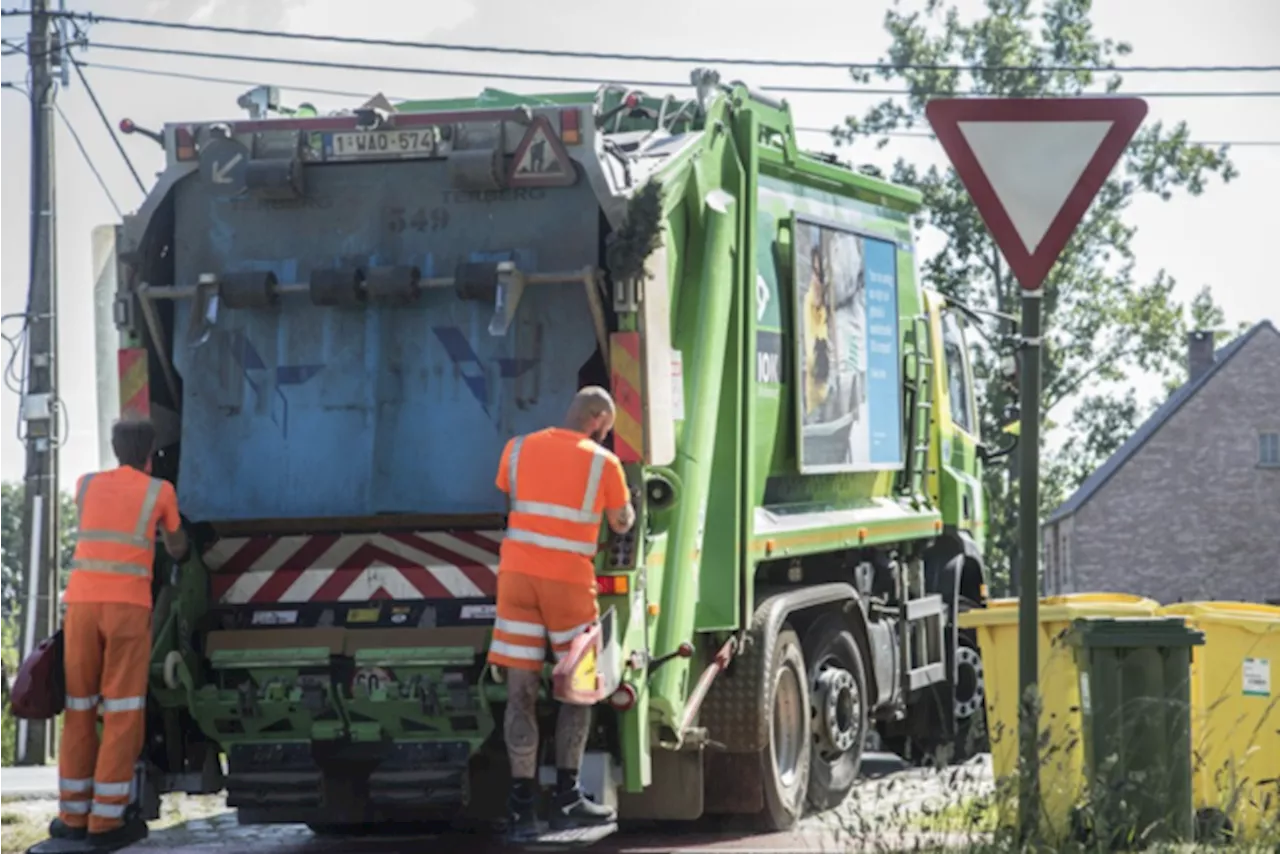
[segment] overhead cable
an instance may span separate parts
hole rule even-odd
[[[640,87],[671,89],[688,88],[689,82],[620,79],[613,81],[596,77],[518,73],[496,70],[481,71],[410,66],[381,65],[311,59],[242,54],[164,47],[93,42],[93,48],[156,55],[220,60],[246,63],[253,62],[267,64],[340,70],[452,77],[504,79],[532,82],[551,82],[574,83],[594,86],[614,82]],[[763,91],[787,94],[811,94],[901,96],[910,94],[907,90],[879,88],[838,86],[760,85]],[[1280,91],[1241,90],[1226,91],[1124,92],[1129,96],[1152,98],[1280,98]],[[1105,95],[1121,93],[1081,93]],[[959,92],[955,94],[978,94],[971,92]]]
[[[223,85],[250,87],[262,85],[262,81],[243,78],[231,78],[176,71],[101,63],[81,60],[79,64],[87,68],[108,71]],[[301,84],[274,84],[277,88],[301,93],[326,95],[364,100],[370,96],[370,91],[338,90]],[[1197,142],[1191,144],[1214,147],[1223,145],[1240,146],[1280,146],[1280,141],[1233,141]],[[893,131],[886,134],[866,134],[867,136],[880,135],[909,138],[933,138],[933,134],[911,131]],[[797,127],[797,132],[830,134],[833,128]],[[388,96],[392,102],[411,99],[401,97]]]
[[[85,13],[60,12],[53,15],[89,23],[99,23],[240,36],[355,45],[541,57],[620,61],[691,64],[705,64],[822,69],[852,69],[870,71],[912,70],[919,71],[1027,72],[1070,73],[1101,72],[1132,73],[1251,73],[1280,71],[1280,65],[1129,65],[1125,66],[1081,65],[1025,66],[985,65],[860,62],[833,60],[649,54],[431,42],[313,33],[302,33],[260,28],[248,28]],[[25,10],[8,10],[5,15],[23,14]]]

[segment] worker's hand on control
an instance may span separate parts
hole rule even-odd
[[[636,515],[633,505],[629,502],[621,508],[617,510],[610,510],[607,514],[610,527],[616,534],[625,534],[629,532],[634,524]]]

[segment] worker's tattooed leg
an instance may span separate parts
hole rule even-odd
[[[513,779],[533,779],[536,775],[537,765],[538,727],[536,715],[536,704],[541,675],[534,672],[510,668],[508,672],[508,700],[504,721],[504,733]]]
[[[559,709],[555,737],[556,757],[557,769],[578,771],[583,758],[591,721],[591,707],[561,703]]]

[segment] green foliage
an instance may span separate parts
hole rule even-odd
[[[8,709],[8,681],[18,666],[19,622],[25,587],[23,571],[25,548],[23,529],[24,489],[22,484],[5,483],[0,486],[3,504],[0,510],[0,525],[2,537],[2,575],[0,586],[3,602],[2,646],[0,650],[5,678],[3,718],[0,722],[0,761],[6,767],[14,761],[16,731],[15,722]],[[63,492],[60,496],[60,586],[64,586],[74,548],[77,517],[74,498]]]
[[[23,528],[24,486],[19,483],[5,483],[0,486],[2,493],[2,515],[0,521],[3,536],[2,551],[2,575],[0,583],[4,614],[8,616],[16,612],[22,601],[22,594],[25,588],[23,575],[24,557],[26,550]],[[73,496],[63,492],[60,496],[60,526],[59,530],[61,579],[64,584],[74,549],[77,517]]]
[[[1140,192],[1168,199],[1180,190],[1197,196],[1215,176],[1227,182],[1237,174],[1225,151],[1191,144],[1186,123],[1149,122],[1141,129],[1044,283],[1043,434],[1047,439],[1060,429],[1058,450],[1045,457],[1041,473],[1042,517],[1055,507],[1127,437],[1152,404],[1140,406],[1133,385],[1137,376],[1156,375],[1176,385],[1183,379],[1186,332],[1223,318],[1205,287],[1186,310],[1173,299],[1175,281],[1162,268],[1148,282],[1136,279],[1131,241],[1137,229],[1124,220],[1131,203]],[[884,21],[892,41],[881,76],[904,86],[908,97],[889,99],[848,120],[836,139],[843,144],[867,144],[867,137],[924,125],[928,100],[964,93],[1014,97],[1071,96],[1090,91],[1121,91],[1120,75],[1062,68],[1113,67],[1131,46],[1095,35],[1090,19],[1091,0],[986,0],[983,17],[969,22],[941,0],[925,0],[916,11],[889,10]],[[890,178],[923,191],[926,206],[916,225],[937,228],[947,236],[943,250],[923,263],[922,273],[928,285],[976,307],[1019,314],[1019,290],[968,195],[951,169],[921,168],[899,158]],[[981,431],[989,444],[1003,445],[1001,416],[1016,391],[1006,386],[998,371],[998,354],[987,348],[975,354],[975,370],[983,401]],[[992,518],[987,558],[998,589],[1016,559],[1016,519],[1008,513]],[[990,508],[1016,507],[1017,453],[987,471],[985,487]],[[973,65],[973,71],[926,66]],[[871,73],[853,72],[859,82],[869,82]]]
[[[18,722],[9,711],[9,684],[0,685],[0,769],[12,766],[14,759],[14,751],[17,745]],[[18,622],[17,617],[0,616],[0,673],[4,673],[7,681],[18,669]]]
[[[650,180],[630,200],[625,221],[615,234],[607,250],[609,266],[616,281],[641,277],[645,272],[645,261],[659,245],[662,216],[662,188],[658,182]]]

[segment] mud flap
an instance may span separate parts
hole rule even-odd
[[[602,616],[599,621],[573,640],[569,650],[555,667],[553,673],[553,694],[556,701],[577,705],[593,705],[611,696],[617,689],[621,681],[622,663],[616,623],[616,609],[611,607]]]
[[[537,835],[511,841],[513,846],[530,851],[563,851],[585,848],[603,841],[619,829],[616,821],[607,824],[563,830],[544,830]]]

